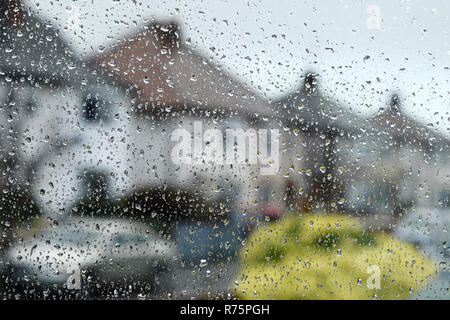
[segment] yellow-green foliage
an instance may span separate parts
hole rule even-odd
[[[372,233],[365,231],[355,218],[344,215],[307,214],[309,215],[289,215],[276,222],[260,226],[249,238],[240,255],[241,268],[236,291],[237,296],[244,299],[397,299],[407,298],[414,291],[425,284],[435,273],[435,265],[412,245],[395,239],[392,235],[383,233]],[[381,275],[380,289],[368,289],[367,280],[371,274],[367,272],[367,268],[372,265],[379,266]]]

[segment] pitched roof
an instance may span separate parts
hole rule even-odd
[[[322,93],[318,84],[318,75],[312,72],[307,72],[303,78],[301,84],[298,89],[280,98],[276,103],[281,115],[284,114],[293,121],[303,123],[308,129],[316,128],[322,131],[331,130],[346,132],[354,132],[361,121],[359,117],[352,113],[335,101]]]
[[[82,69],[82,63],[75,55],[68,44],[62,39],[58,32],[52,25],[21,6],[17,7],[23,12],[19,19],[13,20],[6,14],[11,8],[4,12],[0,12],[0,74],[12,78],[16,78],[24,76],[33,76],[35,81],[52,82],[65,82],[71,79],[75,80],[80,78],[80,72],[78,70]]]
[[[368,135],[377,136],[387,135],[402,144],[416,145],[428,149],[432,148],[449,147],[449,140],[441,134],[418,122],[405,114],[401,107],[401,102],[398,94],[393,94],[387,108],[381,108],[379,112],[367,121]]]
[[[93,58],[93,63],[100,65],[101,69],[114,76],[126,86],[134,86],[138,92],[137,97],[142,104],[147,104],[146,108],[150,110],[155,107],[174,106],[181,106],[198,107],[206,110],[220,108],[260,115],[272,115],[273,113],[267,101],[254,93],[243,84],[215,66],[207,59],[182,42],[179,27],[174,23],[163,24],[159,23],[152,23],[139,32],[126,37],[123,42],[117,44],[102,54]]]

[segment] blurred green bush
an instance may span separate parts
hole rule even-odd
[[[240,253],[240,273],[237,280],[236,296],[242,299],[402,299],[410,297],[412,293],[433,277],[436,271],[435,264],[417,250],[412,244],[400,241],[390,234],[366,232],[356,218],[346,215],[310,214],[285,215],[278,221],[262,225],[252,233]],[[368,273],[368,266],[378,266],[380,273],[380,288],[370,288],[367,281],[373,284],[373,271]]]

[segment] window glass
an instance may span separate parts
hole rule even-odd
[[[0,299],[270,299],[449,299],[450,155],[450,57],[448,25],[450,2],[425,0],[392,2],[387,0],[322,2],[307,1],[222,1],[215,3],[178,1],[4,0],[0,2]]]

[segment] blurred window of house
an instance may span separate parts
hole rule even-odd
[[[101,120],[105,122],[111,120],[111,115],[110,104],[106,98],[102,95],[98,93],[92,92],[88,92],[84,97],[82,101],[82,108],[83,106],[82,114],[85,121],[93,122],[97,122]]]
[[[439,207],[444,208],[450,208],[450,189],[443,189],[437,194],[439,194],[438,201]]]

